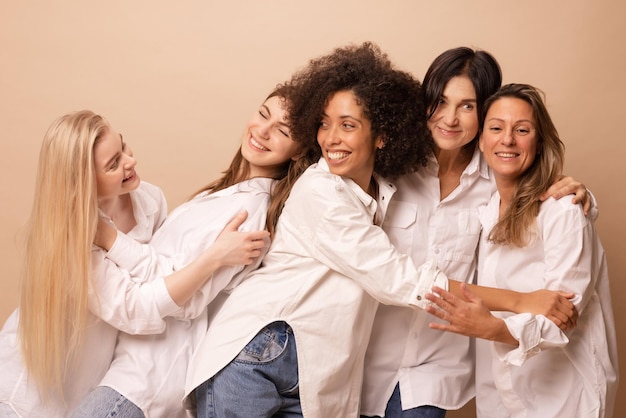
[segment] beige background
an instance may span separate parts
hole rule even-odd
[[[504,2],[498,1],[328,1],[271,0],[258,2],[197,0],[169,1],[162,0],[87,2],[78,0],[17,2],[4,0],[0,4],[0,210],[0,252],[3,269],[0,281],[0,323],[16,308],[19,264],[19,232],[30,210],[39,145],[47,126],[60,114],[87,107],[106,116],[134,149],[142,178],[163,187],[171,208],[224,169],[237,145],[244,124],[270,89],[312,58],[342,44],[372,40],[386,50],[398,66],[422,78],[430,62],[445,49],[462,45],[483,48],[494,54],[502,65],[505,82],[527,82],[543,89],[548,95],[548,105],[567,147],[566,173],[584,182],[596,195],[601,211],[597,226],[608,255],[618,336],[623,349],[626,332],[624,295],[626,266],[623,239],[626,234],[623,218],[626,141],[623,127],[626,117],[624,78],[626,74],[626,6],[621,1],[589,0]],[[615,416],[626,416],[626,383],[620,392]],[[468,407],[450,417],[472,417],[474,412]]]

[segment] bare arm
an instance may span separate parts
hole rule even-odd
[[[438,287],[433,288],[434,294],[427,294],[426,298],[436,306],[427,306],[425,311],[449,323],[445,324],[434,322],[429,324],[430,328],[503,343],[517,346],[518,342],[510,333],[504,321],[492,315],[489,308],[470,290],[468,285],[460,282],[458,288],[462,294],[461,298]]]
[[[225,227],[213,244],[186,266],[164,277],[166,288],[172,299],[178,306],[184,305],[194,294],[211,276],[216,270],[223,266],[242,265],[248,265],[261,255],[261,250],[267,245],[265,240],[269,237],[269,232],[263,230],[251,232],[238,232],[237,230],[246,219],[248,215],[246,211],[242,211],[233,218]],[[96,236],[94,243],[107,251],[111,249],[117,238],[117,230],[100,218]]]
[[[172,298],[179,306],[183,305],[195,294],[217,269],[223,266],[242,265],[248,265],[261,255],[261,251],[266,245],[265,239],[269,237],[269,231],[240,232],[236,231],[248,216],[245,212],[239,214],[229,222],[213,244],[196,259],[183,268],[171,274],[165,278],[166,287]]]
[[[458,298],[464,299],[466,294],[461,287],[465,287],[491,311],[507,311],[515,313],[527,312],[535,315],[540,314],[545,316],[552,321],[562,330],[567,330],[575,327],[578,317],[578,313],[570,299],[574,297],[573,293],[554,291],[543,289],[526,293],[462,283],[454,280],[449,280],[449,292],[453,294]]]

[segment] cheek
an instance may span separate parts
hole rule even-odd
[[[321,147],[325,141],[325,139],[327,135],[325,131],[320,129],[317,133],[317,142]]]
[[[475,138],[478,133],[478,120],[475,114],[467,114],[464,118],[460,119],[463,129],[466,133],[468,137]]]

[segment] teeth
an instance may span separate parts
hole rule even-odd
[[[496,155],[497,155],[504,158],[511,158],[516,157],[517,154],[511,153],[496,153]]]
[[[250,140],[251,144],[252,145],[256,148],[263,151],[269,151],[269,149],[263,146],[253,138],[251,136]]]
[[[328,158],[332,160],[341,159],[346,157],[350,154],[346,152],[328,152]]]

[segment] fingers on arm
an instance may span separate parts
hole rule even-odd
[[[235,231],[240,227],[247,218],[248,217],[248,213],[246,210],[242,210],[233,217],[229,223],[225,226],[224,230]]]

